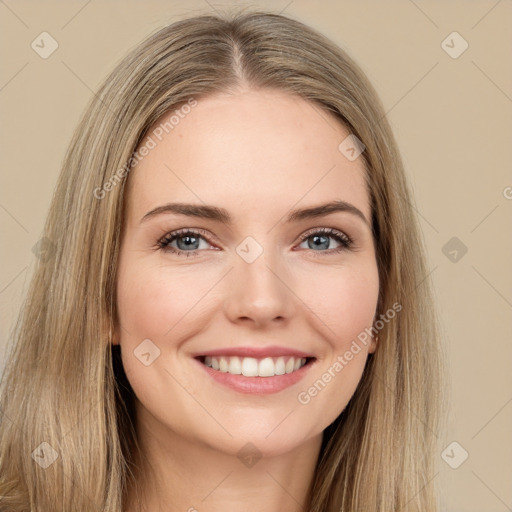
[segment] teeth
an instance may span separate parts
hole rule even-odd
[[[307,359],[292,357],[286,358],[282,356],[277,358],[267,357],[262,359],[258,359],[250,357],[241,358],[224,356],[220,357],[215,357],[205,356],[204,361],[205,365],[222,372],[237,375],[241,374],[247,377],[268,377],[292,373],[305,365]]]
[[[261,360],[258,365],[258,375],[262,377],[272,376],[276,373],[274,368],[275,366],[273,361],[272,358],[268,357]]]
[[[242,373],[242,365],[241,361],[239,357],[233,357],[229,358],[229,367],[228,372],[232,374],[238,375]],[[206,361],[205,359],[205,363],[206,365]]]
[[[242,375],[249,377],[258,376],[258,363],[256,359],[247,357],[242,359]]]
[[[219,361],[219,369],[220,371],[225,373],[228,372],[229,364],[228,360],[224,357],[221,357]]]
[[[285,362],[284,357],[278,357],[275,364],[275,375],[281,375],[285,374]]]

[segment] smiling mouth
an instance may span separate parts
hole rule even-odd
[[[214,357],[208,356],[200,356],[197,359],[206,366],[223,373],[228,373],[234,375],[241,375],[247,377],[271,377],[293,373],[299,370],[315,358],[309,358],[289,356],[259,358],[231,356],[218,356]]]

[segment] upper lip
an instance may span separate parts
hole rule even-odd
[[[277,346],[255,347],[245,346],[247,347],[229,347],[205,351],[195,354],[194,357],[208,356],[213,357],[218,357],[223,356],[232,357],[236,356],[241,357],[250,357],[258,359],[269,357],[277,357],[284,356],[302,358],[314,358],[312,354],[290,348]]]

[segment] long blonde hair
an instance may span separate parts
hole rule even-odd
[[[110,342],[116,318],[115,287],[127,170],[126,165],[150,128],[164,114],[190,100],[235,89],[243,82],[255,88],[270,88],[298,95],[333,113],[363,144],[380,283],[378,316],[399,302],[402,311],[380,331],[377,351],[369,357],[360,384],[345,411],[326,429],[307,507],[310,512],[412,511],[430,512],[438,509],[433,484],[442,372],[439,342],[423,249],[398,149],[381,104],[366,76],[344,51],[315,31],[297,21],[277,14],[252,12],[223,16],[203,15],[179,21],[156,32],[123,59],[90,102],[74,134],[63,165],[44,230],[45,242],[50,249],[38,263],[14,335],[13,349],[2,380],[0,438],[0,510],[43,512],[98,510],[122,512],[128,486],[132,481],[137,441],[133,423],[133,395],[115,347]],[[57,459],[45,469],[37,462],[37,456]]]

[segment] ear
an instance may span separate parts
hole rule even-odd
[[[114,329],[110,334],[110,340],[109,340],[111,345],[119,345],[120,333],[119,325],[118,324],[116,320],[114,327]]]
[[[371,342],[368,349],[368,354],[372,354],[376,351],[378,342],[378,335],[374,336],[372,336]]]

